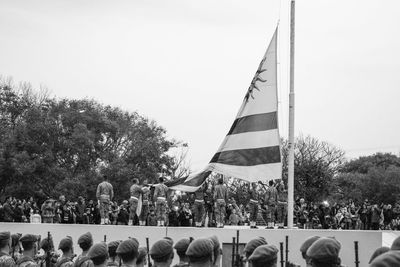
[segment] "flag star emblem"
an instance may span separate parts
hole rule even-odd
[[[253,93],[254,89],[255,89],[259,91],[261,90],[258,87],[257,82],[261,82],[263,83],[267,81],[267,80],[261,78],[261,74],[268,70],[263,68],[264,63],[266,59],[265,56],[260,63],[258,68],[252,80],[247,92],[245,96],[246,101],[248,101],[250,97],[253,99],[254,99]]]

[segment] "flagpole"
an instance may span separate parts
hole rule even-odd
[[[289,106],[289,141],[288,170],[288,220],[287,225],[289,229],[293,228],[294,199],[294,115],[295,105],[294,82],[294,64],[295,42],[295,0],[291,0],[290,26],[290,83]]]

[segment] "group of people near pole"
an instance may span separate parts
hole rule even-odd
[[[130,237],[125,240],[117,240],[106,243],[106,241],[95,243],[90,232],[82,234],[76,242],[81,251],[78,256],[74,250],[74,242],[71,237],[67,236],[60,241],[56,250],[51,235],[43,239],[36,235],[30,234],[12,234],[8,232],[0,232],[0,267],[104,267],[109,266],[122,267],[141,267],[145,266],[166,267],[171,267],[175,255],[179,256],[179,261],[173,267],[217,267],[221,265],[222,248],[218,237],[214,235],[210,237],[194,239],[190,238],[183,238],[174,243],[173,239],[169,237],[162,238],[153,243],[150,248],[149,245],[141,246],[136,238]],[[308,267],[337,267],[342,266],[340,257],[341,243],[333,237],[326,237],[312,236],[303,241],[299,251]],[[265,267],[278,267],[278,250],[276,246],[269,244],[265,238],[260,236],[249,241],[245,246],[240,260],[236,262],[234,266]],[[400,266],[400,237],[393,242],[391,247],[381,247],[375,250],[368,262],[370,267],[389,267]],[[293,267],[301,266],[287,261],[285,266]]]

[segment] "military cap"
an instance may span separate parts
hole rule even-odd
[[[12,242],[12,247],[16,246],[18,244],[19,240],[22,235],[23,234],[17,233],[16,234],[12,234],[11,236]]]
[[[38,236],[30,234],[26,234],[22,236],[21,236],[19,240],[19,241],[24,243],[25,242],[37,242],[38,238]]]
[[[336,259],[338,258],[341,245],[336,239],[327,237],[321,237],[310,246],[307,251],[306,254],[308,257],[321,261],[327,260]]]
[[[389,251],[380,255],[373,260],[369,266],[372,267],[387,267],[400,266],[400,251],[394,250],[390,251]]]
[[[98,257],[102,257],[106,256],[107,258],[108,254],[108,248],[106,243],[105,242],[101,242],[94,245],[90,248],[88,253],[87,256],[91,259]]]
[[[89,232],[86,233],[80,236],[77,242],[79,245],[84,243],[87,244],[93,244],[93,241],[92,234]]]
[[[215,235],[212,236],[208,238],[213,242],[214,250],[216,250],[220,248],[220,243],[218,237]]]
[[[143,259],[146,257],[147,253],[147,248],[145,247],[139,247],[138,252],[137,262],[143,262]]]
[[[314,242],[320,238],[319,236],[310,236],[312,237],[308,237],[303,243],[300,248],[300,252],[302,253],[306,253],[308,249]]]
[[[123,254],[130,253],[134,252],[137,253],[139,245],[139,242],[134,238],[130,238],[126,240],[121,242],[118,246],[116,252],[118,254]]]
[[[400,250],[400,236],[396,238],[393,242],[390,249],[393,250]]]
[[[187,249],[190,243],[190,239],[186,238],[182,238],[184,239],[180,239],[174,246],[175,250],[178,252],[186,252]]]
[[[159,240],[153,244],[150,250],[150,254],[153,259],[156,260],[164,257],[170,254],[171,253],[173,253],[173,249],[171,241],[166,239],[163,239]]]
[[[170,241],[170,242],[173,247],[174,243],[174,242],[172,238],[167,236],[163,238],[169,241]]]
[[[108,243],[108,250],[110,254],[110,256],[116,253],[116,251],[119,245],[122,241],[123,240],[119,240],[117,241],[112,241]]]
[[[262,245],[266,245],[268,244],[264,237],[258,237],[249,241],[246,245],[243,252],[244,252],[247,257],[251,255],[257,247],[261,246]]]
[[[0,241],[5,240],[9,240],[11,236],[10,232],[6,231],[7,232],[0,232]]]
[[[39,247],[44,250],[46,251],[51,248],[52,243],[50,243],[51,242],[53,241],[51,239],[49,243],[49,240],[48,241],[48,237],[45,238],[40,241],[40,243]]]
[[[377,248],[371,256],[371,257],[368,263],[370,264],[374,259],[380,255],[389,251],[391,249],[388,247],[385,246]]]
[[[68,236],[64,238],[60,241],[58,248],[58,249],[65,250],[69,249],[73,247],[73,244],[72,237]]]
[[[272,261],[276,259],[277,259],[277,257],[278,249],[273,245],[263,245],[259,246],[254,250],[252,254],[249,258],[250,263],[251,262],[255,261],[256,262],[263,262]]]
[[[211,239],[207,238],[200,238],[191,242],[186,252],[186,255],[190,258],[205,258],[213,255],[214,247],[214,243]]]

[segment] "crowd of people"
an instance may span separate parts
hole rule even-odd
[[[222,227],[226,225],[246,225],[252,228],[265,227],[269,228],[284,227],[287,219],[287,194],[283,183],[275,183],[271,180],[268,186],[263,185],[265,190],[259,191],[258,184],[253,183],[249,192],[249,200],[245,203],[238,203],[234,198],[229,196],[227,187],[221,178],[216,185],[205,184],[193,193],[177,192],[169,189],[164,183],[163,178],[159,178],[159,184],[149,185],[146,179],[141,185],[137,179],[133,179],[129,198],[118,203],[115,199],[112,184],[105,180],[97,186],[97,200],[87,200],[81,196],[75,200],[67,199],[63,194],[57,199],[49,198],[42,203],[37,203],[32,197],[21,200],[11,196],[7,197],[4,202],[0,204],[0,221],[7,222],[57,223],[70,224],[107,224],[120,225],[204,227]],[[350,199],[345,203],[329,205],[327,201],[319,203],[308,203],[302,198],[298,198],[295,203],[294,210],[294,225],[303,229],[317,229],[400,230],[400,205],[380,204],[373,204],[366,200],[362,203],[356,203]]]

